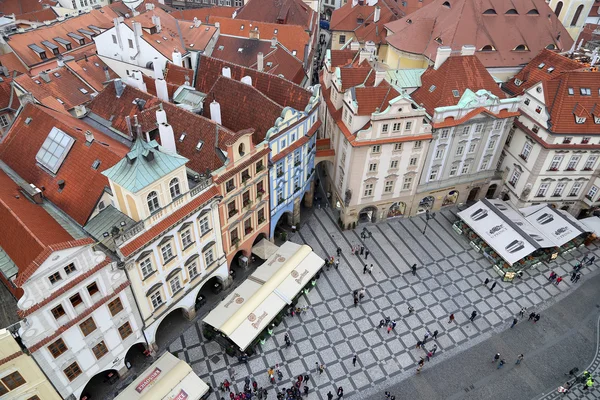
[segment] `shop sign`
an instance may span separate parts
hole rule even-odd
[[[136,392],[140,393],[154,381],[161,373],[161,369],[157,368],[155,368],[152,372],[143,379],[136,387]]]
[[[188,394],[182,389],[173,399],[174,400],[186,400],[188,398]]]

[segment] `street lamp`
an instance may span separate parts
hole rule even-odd
[[[426,210],[425,216],[426,218],[426,224],[424,228],[422,233],[425,234],[428,225],[428,221],[435,218],[435,213],[430,213],[429,210]]]

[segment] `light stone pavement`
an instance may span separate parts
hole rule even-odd
[[[239,364],[237,359],[227,356],[215,342],[203,342],[199,320],[168,346],[168,350],[192,365],[195,372],[215,389],[225,379],[232,381],[235,392],[243,390],[244,377],[249,376],[269,391],[269,399],[276,397],[267,375],[267,368],[278,365],[285,377],[275,385],[279,389],[291,387],[296,376],[311,371],[309,400],[326,399],[328,390],[335,394],[338,385],[344,388],[345,398],[362,399],[413,374],[416,363],[425,352],[414,347],[428,329],[432,332],[438,329],[437,352],[431,363],[437,363],[509,327],[513,317],[523,307],[538,311],[560,299],[576,285],[569,282],[568,274],[575,262],[585,254],[577,250],[560,257],[553,263],[526,272],[523,278],[511,283],[500,281],[487,260],[469,246],[467,240],[453,231],[451,225],[456,219],[456,207],[437,212],[437,218],[430,221],[426,236],[421,233],[424,225],[423,218],[391,219],[383,223],[366,225],[372,233],[372,238],[360,240],[362,225],[354,231],[339,232],[330,209],[318,209],[289,240],[310,245],[321,258],[334,255],[338,245],[343,251],[339,270],[324,271],[314,289],[300,301],[300,305],[308,304],[310,310],[299,318],[288,317],[275,330],[274,335],[247,364]],[[367,260],[351,255],[350,246],[361,243],[371,250]],[[392,334],[376,327],[384,315],[398,321]],[[566,278],[559,286],[549,283],[546,277],[551,269]],[[354,308],[352,291],[366,287],[366,298]],[[486,277],[498,283],[493,293],[482,284]],[[364,262],[374,265],[373,274],[363,274]],[[315,372],[316,362],[326,364],[325,372],[321,375]],[[283,339],[285,332],[289,332],[293,345],[287,349]],[[596,244],[583,251],[600,255]],[[474,309],[479,315],[472,324],[467,320]],[[594,266],[582,269],[584,280],[589,272],[598,269]],[[448,324],[449,313],[455,313],[456,323]],[[410,265],[418,264],[416,277],[410,271]],[[351,363],[354,354],[358,354],[358,362],[355,368]],[[416,310],[412,315],[408,315],[408,303]]]

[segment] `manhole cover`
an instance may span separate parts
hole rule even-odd
[[[220,357],[216,356],[215,356],[211,358],[211,361],[216,364],[220,361]]]

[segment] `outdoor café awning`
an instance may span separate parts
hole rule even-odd
[[[531,224],[535,228],[542,233],[552,241],[556,247],[560,247],[586,231],[581,229],[580,225],[573,222],[566,215],[547,205],[535,210],[530,207],[521,210],[524,216]]]
[[[278,250],[278,246],[277,246],[265,238],[251,248],[251,253],[264,260],[268,258]]]
[[[114,400],[198,400],[209,392],[209,386],[198,377],[189,364],[179,359],[169,352],[165,352],[162,356],[143,372],[122,392]]]
[[[593,232],[595,235],[600,237],[600,218],[595,216],[591,217],[585,218],[579,221],[586,227],[588,231]]]
[[[202,321],[212,326],[230,338],[240,349],[245,350],[283,308],[290,304],[292,300],[323,266],[324,260],[315,254],[309,246],[286,242],[273,254],[245,281],[232,293],[228,296]]]

